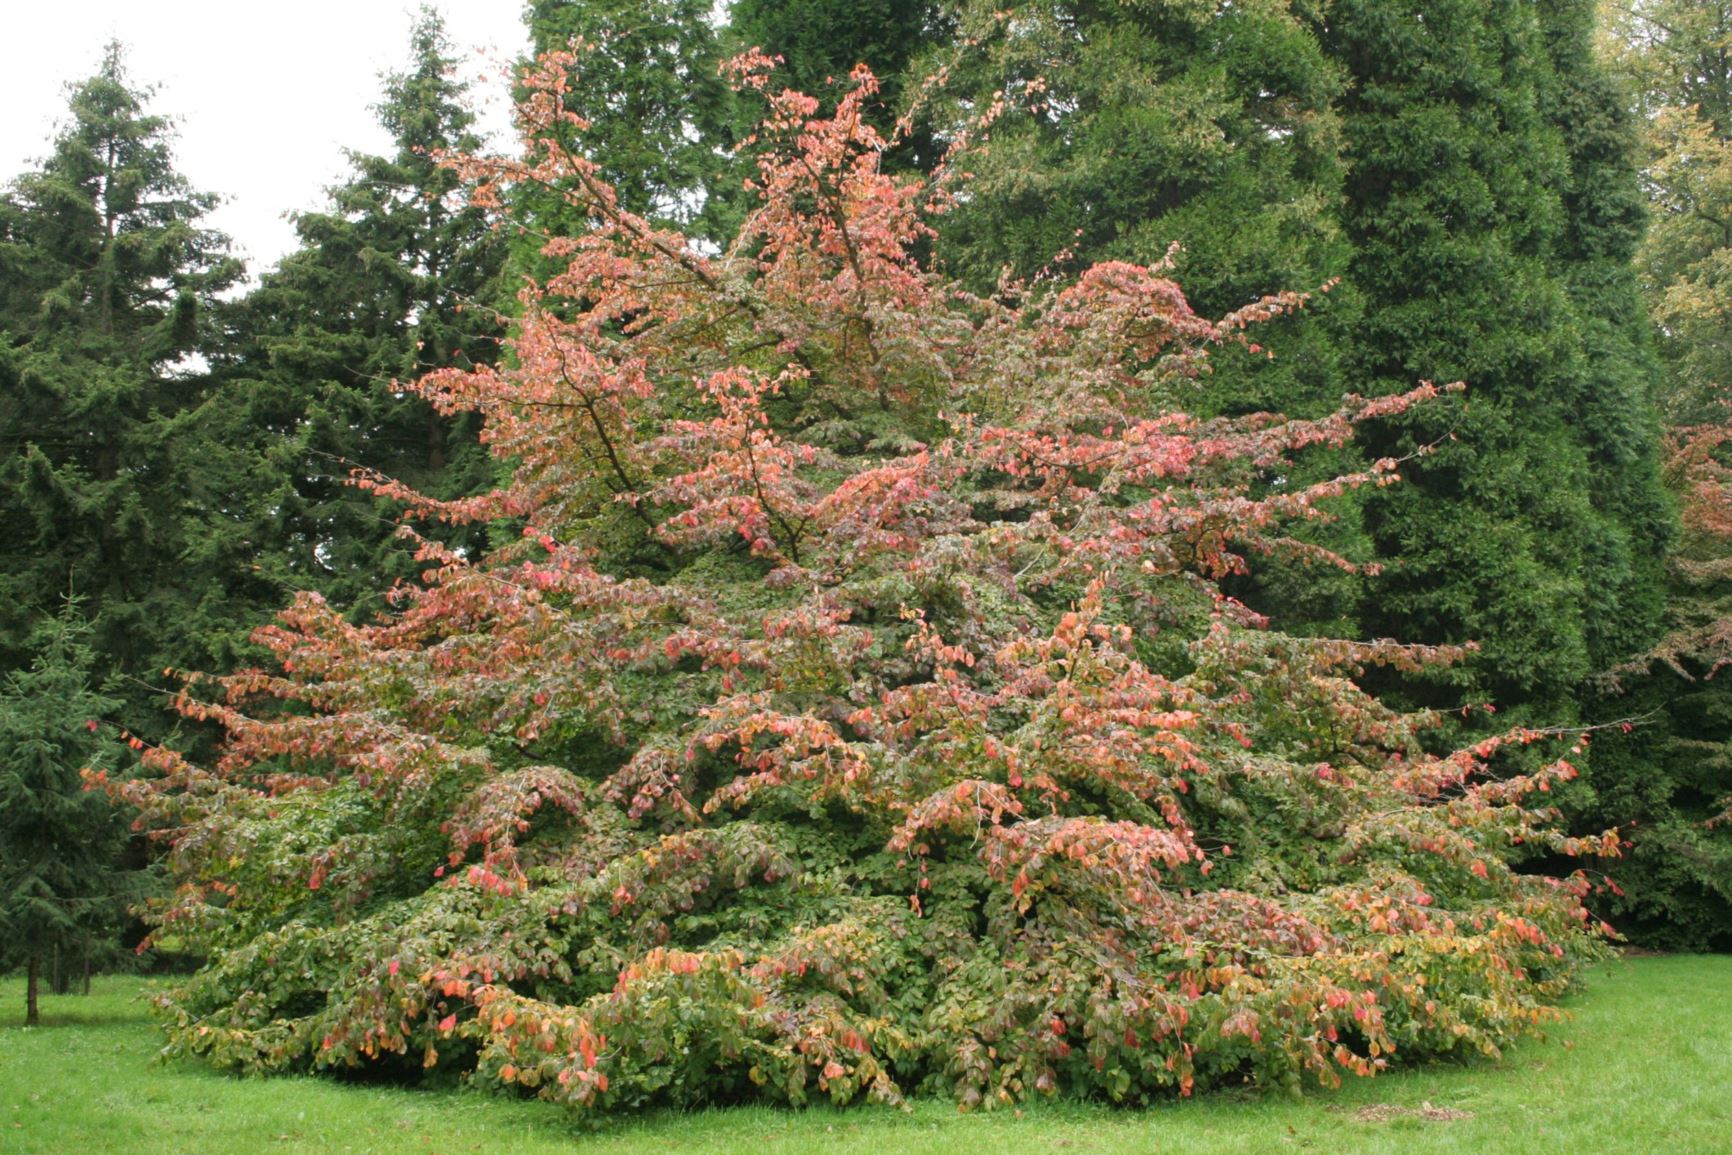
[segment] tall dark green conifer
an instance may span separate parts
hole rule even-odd
[[[118,45],[108,47],[98,74],[72,88],[69,118],[42,167],[17,178],[0,200],[0,525],[0,669],[22,667],[35,625],[69,589],[88,599],[97,623],[92,642],[105,669],[148,679],[163,664],[209,657],[200,623],[208,600],[229,598],[226,575],[188,564],[198,514],[189,509],[189,461],[174,436],[177,420],[204,400],[205,384],[184,359],[203,348],[215,297],[241,274],[224,237],[201,224],[215,198],[193,190],[173,166],[168,122],[144,110],[147,93],[128,82]],[[143,729],[154,704],[133,690],[132,714]]]
[[[1067,251],[1075,256],[1060,272],[1103,258],[1155,263],[1177,243],[1175,276],[1198,311],[1217,317],[1274,293],[1318,291],[1346,270],[1350,253],[1338,220],[1344,168],[1335,102],[1344,89],[1343,68],[1326,55],[1304,5],[1274,0],[1219,6],[1041,0],[1009,8],[984,1],[963,5],[958,36],[973,48],[937,43],[922,56],[922,69],[949,68],[950,78],[935,100],[934,115],[944,134],[953,133],[1003,92],[1007,105],[982,151],[968,158],[961,205],[944,223],[941,251],[950,268],[977,289],[989,289],[1004,269],[1026,279]],[[1350,387],[1340,357],[1358,310],[1351,285],[1315,296],[1306,316],[1262,326],[1258,340],[1274,359],[1235,348],[1218,350],[1210,377],[1174,403],[1190,411],[1241,414],[1263,409],[1312,416],[1331,409]],[[1264,558],[1232,590],[1294,629],[1355,630],[1355,587],[1341,574]],[[1349,557],[1366,553],[1350,498],[1336,523],[1303,531]],[[1335,475],[1353,465],[1349,454],[1317,454],[1290,482]]]
[[[408,578],[418,571],[408,548],[395,539],[397,507],[349,485],[351,471],[361,467],[410,483],[424,492],[447,498],[482,489],[492,480],[492,461],[477,441],[473,424],[447,420],[396,385],[438,368],[489,363],[497,356],[502,324],[492,308],[505,247],[484,213],[468,205],[454,175],[438,166],[435,152],[479,148],[439,18],[425,9],[412,30],[409,68],[387,77],[378,116],[396,143],[392,156],[352,155],[353,176],[332,191],[329,207],[294,218],[302,243],[234,309],[232,346],[216,364],[224,388],[201,415],[200,437],[220,464],[216,475],[251,478],[246,532],[209,543],[218,552],[237,538],[258,542],[271,576],[286,587],[318,589],[343,608],[363,614],[378,608],[381,574]]]
[[[1438,452],[1410,470],[1410,480],[1368,502],[1368,526],[1387,569],[1368,591],[1363,618],[1371,632],[1430,642],[1478,641],[1481,652],[1453,677],[1460,691],[1532,708],[1533,716],[1554,722],[1569,715],[1584,677],[1651,637],[1657,623],[1656,558],[1670,530],[1654,457],[1655,431],[1630,280],[1621,270],[1637,225],[1630,211],[1628,133],[1597,83],[1582,5],[1453,0],[1417,9],[1380,0],[1340,0],[1327,15],[1326,45],[1353,80],[1340,103],[1351,169],[1343,218],[1354,252],[1348,276],[1366,304],[1350,349],[1358,388],[1391,392],[1421,379],[1465,380],[1471,388],[1459,410],[1418,415],[1374,439],[1373,452],[1402,452],[1436,440]]]
[[[1426,378],[1469,382],[1466,406],[1384,430],[1372,451],[1400,453],[1441,438],[1438,454],[1413,468],[1414,483],[1374,497],[1364,518],[1349,502],[1329,544],[1385,565],[1362,599],[1341,583],[1266,562],[1239,591],[1289,625],[1328,619],[1419,641],[1480,641],[1482,654],[1424,694],[1442,702],[1462,693],[1535,704],[1550,719],[1571,713],[1584,677],[1644,646],[1659,620],[1660,563],[1672,522],[1658,479],[1650,352],[1628,262],[1642,222],[1631,125],[1590,50],[1592,6],[1459,0],[1418,10],[1381,0],[1345,0],[1326,10],[1279,0],[1224,6],[1042,2],[966,5],[961,35],[982,46],[953,69],[951,122],[1005,92],[1010,102],[945,237],[953,267],[982,288],[1005,266],[1026,277],[1063,249],[1148,262],[1179,241],[1178,278],[1202,311],[1218,314],[1268,292],[1309,289],[1341,273],[1319,316],[1267,333],[1276,361],[1261,366],[1224,351],[1195,409],[1311,411],[1344,391],[1394,391]],[[927,64],[954,56],[940,46]]]
[[[1570,169],[1562,190],[1563,228],[1556,246],[1556,264],[1579,317],[1583,357],[1579,430],[1589,461],[1589,498],[1597,515],[1596,536],[1584,539],[1587,591],[1585,629],[1591,666],[1602,671],[1649,645],[1664,608],[1665,556],[1673,535],[1673,514],[1660,482],[1660,435],[1656,397],[1661,377],[1633,263],[1647,220],[1639,173],[1641,147],[1638,129],[1613,76],[1593,52],[1595,4],[1584,0],[1547,6],[1546,38],[1557,84],[1544,98],[1543,111],[1561,133]]]
[[[1298,6],[1282,0],[1203,7],[1143,1],[1101,4],[1041,0],[1010,9],[984,2],[967,4],[958,34],[980,46],[957,57],[953,46],[939,46],[927,56],[926,67],[954,63],[939,115],[952,126],[1005,93],[1008,110],[991,128],[990,144],[966,166],[977,174],[947,231],[951,266],[967,280],[988,289],[1004,266],[1026,278],[1068,249],[1083,261],[1106,258],[1153,261],[1175,242],[1185,247],[1177,269],[1189,297],[1204,312],[1224,312],[1270,292],[1316,288],[1345,258],[1332,214],[1340,184],[1339,127],[1331,103],[1342,90],[1342,70],[1327,58]]]

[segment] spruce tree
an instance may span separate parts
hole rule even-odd
[[[202,224],[215,198],[193,190],[174,167],[169,122],[144,110],[149,93],[128,81],[119,45],[109,45],[98,73],[72,88],[69,119],[40,168],[18,177],[0,199],[0,521],[0,670],[26,664],[31,633],[68,589],[88,598],[96,623],[91,642],[106,669],[149,680],[162,665],[210,658],[209,635],[247,579],[188,565],[190,544],[204,534],[192,472],[199,464],[178,442],[178,422],[205,399],[206,384],[186,359],[207,345],[215,298],[241,274],[223,236]],[[128,691],[130,716],[142,720],[153,705],[136,682]]]
[[[126,817],[103,794],[84,790],[80,769],[97,768],[110,756],[103,721],[112,717],[121,704],[92,687],[99,660],[90,643],[90,627],[80,618],[75,602],[69,599],[57,616],[43,618],[28,640],[35,655],[28,669],[15,669],[0,679],[0,966],[23,966],[27,975],[26,1024],[37,1024],[39,985],[46,967],[64,979],[75,965],[85,974],[116,934],[134,888],[134,875],[119,866],[128,836]]]
[[[391,156],[351,154],[351,178],[331,191],[328,207],[294,217],[301,247],[287,256],[233,312],[231,343],[216,365],[223,389],[201,415],[199,437],[221,464],[216,475],[248,478],[246,539],[261,543],[270,578],[289,589],[314,589],[361,617],[381,607],[379,575],[407,579],[419,572],[410,548],[396,540],[397,506],[354,487],[351,474],[364,469],[452,498],[488,486],[494,474],[471,421],[445,419],[403,385],[437,368],[485,365],[496,358],[503,324],[491,307],[505,248],[485,213],[469,204],[436,154],[479,148],[440,19],[425,8],[411,31],[409,67],[386,77],[377,116],[396,142]],[[472,532],[463,541],[476,546],[486,537]]]

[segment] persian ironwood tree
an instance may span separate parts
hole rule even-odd
[[[433,373],[420,389],[444,411],[478,411],[512,481],[483,497],[441,502],[379,479],[422,518],[524,520],[522,540],[481,559],[424,541],[427,578],[387,621],[358,626],[307,594],[261,635],[277,663],[188,690],[182,708],[227,727],[228,750],[210,767],[152,750],[156,778],[120,786],[165,842],[179,891],[155,912],[157,937],[207,955],[205,968],[161,997],[172,1051],[240,1069],[456,1069],[586,1109],[737,1099],[893,1099],[919,1089],[985,1105],[1059,1091],[1134,1101],[1231,1080],[1299,1087],[1403,1059],[1490,1051],[1542,1023],[1597,940],[1581,903],[1585,882],[1516,874],[1503,861],[1512,844],[1605,850],[1552,833],[1539,794],[1574,773],[1566,760],[1520,778],[1491,780],[1483,762],[1521,731],[1439,759],[1422,752],[1419,727],[1354,688],[1360,669],[1451,656],[1393,644],[1295,639],[1270,630],[1213,584],[1349,486],[1392,480],[1395,462],[1318,485],[1252,488],[1253,481],[1437,391],[1360,401],[1320,420],[1187,417],[1170,400],[1218,348],[1296,301],[1271,298],[1214,322],[1194,313],[1162,267],[1099,264],[1065,290],[984,300],[937,278],[908,256],[949,202],[946,165],[930,184],[884,176],[866,72],[826,118],[812,98],[773,88],[760,55],[736,67],[770,101],[753,215],[721,257],[627,210],[591,162],[557,142],[580,125],[558,56],[527,76],[526,120],[542,132],[524,161],[456,160],[488,204],[522,181],[561,189],[590,230],[548,244],[566,272],[528,288],[509,365]]]

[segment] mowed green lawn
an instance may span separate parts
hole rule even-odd
[[[1197,1152],[1701,1152],[1732,1151],[1732,957],[1640,957],[1602,967],[1570,1006],[1575,1017],[1546,1042],[1528,1042],[1499,1061],[1395,1073],[1298,1100],[1217,1095],[1136,1112],[1076,1104],[1033,1104],[1022,1110],[959,1115],[952,1105],[927,1101],[908,1113],[879,1108],[796,1112],[756,1108],[652,1116],[587,1125],[546,1104],[463,1093],[346,1086],[322,1078],[235,1079],[193,1065],[152,1063],[159,1041],[138,998],[137,980],[104,978],[90,997],[46,998],[43,1028],[24,1030],[21,979],[0,980],[0,1152],[151,1153],[573,1152],[595,1155],[654,1152],[857,1153]]]

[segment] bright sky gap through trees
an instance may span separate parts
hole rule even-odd
[[[56,126],[65,118],[65,85],[92,74],[109,39],[125,44],[128,73],[135,84],[157,88],[150,109],[177,120],[176,161],[194,185],[224,198],[207,223],[232,235],[254,278],[297,244],[285,213],[318,208],[328,187],[346,176],[345,150],[383,152],[390,143],[370,109],[379,99],[379,73],[398,66],[415,5],[394,0],[314,0],[287,6],[230,4],[217,0],[159,0],[151,3],[87,0],[74,23],[54,5],[19,5],[7,15],[11,61],[0,77],[0,182],[9,180],[47,155]],[[508,98],[501,71],[528,46],[517,4],[495,0],[447,0],[437,5],[473,85],[483,132],[498,142],[509,134]]]

